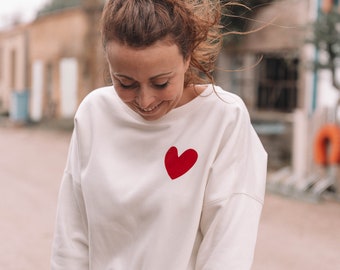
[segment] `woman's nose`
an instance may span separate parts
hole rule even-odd
[[[151,89],[147,88],[142,88],[144,89],[140,89],[136,98],[136,101],[140,108],[146,109],[154,103],[156,99],[156,97]]]

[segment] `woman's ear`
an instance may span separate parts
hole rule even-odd
[[[185,73],[187,71],[190,65],[191,60],[191,56],[189,56],[185,58],[184,61],[185,69]]]

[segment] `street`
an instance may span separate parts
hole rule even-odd
[[[49,269],[50,251],[54,225],[58,191],[63,170],[66,160],[71,131],[67,130],[59,130],[36,127],[10,127],[0,127],[0,196],[1,200],[0,209],[0,269],[13,270],[42,270]],[[253,270],[340,270],[340,203],[329,200],[318,203],[304,202],[287,198],[267,192],[265,204],[261,221]]]

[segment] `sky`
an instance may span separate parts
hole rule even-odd
[[[46,4],[50,0],[0,0],[0,28],[5,28],[13,22],[13,18],[18,17],[22,19],[19,21],[27,22],[33,20],[35,16],[37,11]]]

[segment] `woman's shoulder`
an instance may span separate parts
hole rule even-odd
[[[231,112],[229,111],[238,110],[248,112],[245,104],[241,97],[236,94],[226,90],[221,87],[217,85],[208,85],[204,92],[202,92],[201,96],[204,97],[210,97],[208,100],[214,108],[223,110],[224,111],[229,114]]]
[[[89,111],[96,110],[104,108],[109,105],[109,106],[112,104],[108,104],[114,102],[115,98],[114,99],[115,93],[115,92],[112,86],[107,86],[105,87],[97,88],[86,95],[84,99],[81,101],[77,111],[77,114],[83,113],[83,111]]]
[[[104,86],[106,87],[101,87],[94,90],[93,90],[87,94],[80,104],[80,106],[88,106],[89,104],[98,102],[103,99],[105,99],[109,96],[113,96],[112,95],[115,91],[114,92],[113,86]]]
[[[215,85],[213,87],[216,94],[220,99],[223,102],[229,104],[242,105],[243,107],[244,103],[241,97],[236,94],[222,88],[222,87]]]
[[[250,117],[249,112],[244,102],[241,97],[236,94],[229,91],[224,90],[222,87],[214,85],[209,86],[212,88],[211,92],[209,95],[210,105],[208,110],[212,117],[219,119],[219,124],[224,125],[228,127],[233,127],[242,123],[248,125],[250,121]]]

